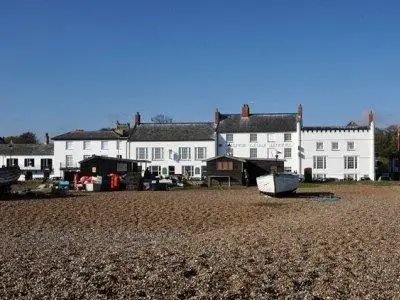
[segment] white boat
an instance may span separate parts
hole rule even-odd
[[[287,194],[295,192],[298,187],[299,183],[299,175],[291,173],[272,173],[270,174],[261,176],[256,178],[258,188],[260,192],[275,196],[283,194]]]

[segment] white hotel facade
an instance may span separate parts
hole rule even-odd
[[[284,160],[284,170],[301,174],[309,171],[314,178],[361,179],[363,176],[375,180],[375,169],[374,120],[372,112],[370,112],[367,125],[361,126],[351,122],[345,126],[303,126],[303,114],[301,104],[295,113],[263,113],[251,114],[249,106],[245,103],[238,114],[223,114],[216,110],[214,122],[163,123],[142,123],[139,112],[135,116],[133,127],[119,124],[116,129],[93,131],[78,130],[54,137],[54,176],[64,176],[65,172],[79,170],[78,162],[91,155],[101,155],[146,161],[146,166],[159,175],[165,176],[173,174],[187,174],[191,177],[200,178],[206,165],[205,159],[223,155],[243,158]]]

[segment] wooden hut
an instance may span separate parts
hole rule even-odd
[[[250,184],[252,185],[256,184],[256,177],[273,172],[283,172],[284,168],[284,160],[268,159],[251,159],[228,156],[223,155],[205,160],[207,162],[206,171],[209,187],[213,181],[217,181],[220,183],[225,182],[229,184],[237,184],[241,185],[245,184],[244,170],[247,169]]]

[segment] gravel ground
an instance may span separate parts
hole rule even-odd
[[[301,189],[295,198],[276,199],[260,196],[256,188],[209,190],[205,189],[161,192],[130,192],[80,193],[64,198],[0,201],[0,298],[71,299],[334,299],[400,299],[400,185],[380,186],[355,184],[351,185],[323,185],[310,189]],[[340,201],[322,201],[313,196],[320,192],[330,192],[341,197]]]

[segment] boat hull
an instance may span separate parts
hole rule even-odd
[[[13,166],[11,167],[4,167],[0,168],[0,187],[5,187],[9,186],[17,181],[21,174],[21,171],[19,167],[17,166]]]
[[[273,173],[267,175],[261,176],[256,178],[258,188],[260,192],[270,195],[276,196],[293,193],[297,190],[299,183],[299,177],[297,174],[285,173]]]

